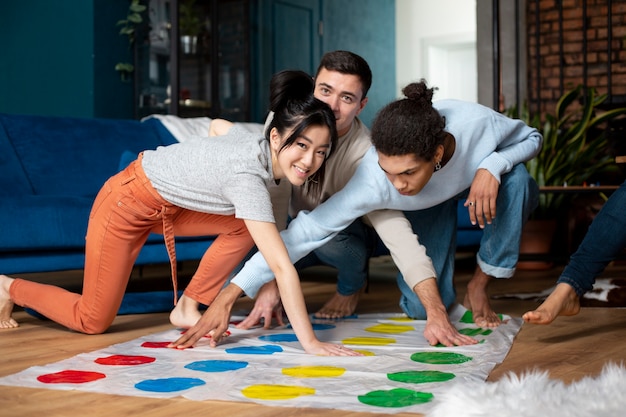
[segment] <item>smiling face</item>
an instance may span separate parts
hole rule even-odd
[[[362,84],[358,76],[351,74],[344,74],[336,71],[332,71],[322,68],[315,78],[315,85],[314,96],[320,100],[328,104],[335,114],[337,131],[339,136],[343,136],[349,131],[354,119],[361,111],[365,106],[367,102],[367,98],[362,99],[363,91]]]
[[[291,135],[292,131],[288,131],[282,138],[275,127],[270,133],[271,146],[274,157],[273,173],[275,179],[285,178],[293,185],[300,186],[304,184],[306,179],[318,171],[324,162],[330,149],[330,131],[327,126],[315,125],[311,125],[303,131],[301,135],[290,145],[281,149],[283,142]]]
[[[389,156],[378,152],[379,162],[379,166],[385,173],[388,179],[400,194],[410,196],[418,194],[426,185],[433,175],[434,169],[434,162],[419,158],[412,154]],[[436,152],[435,160],[439,160],[443,151],[443,147]]]

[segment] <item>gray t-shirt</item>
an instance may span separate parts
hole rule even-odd
[[[224,215],[234,215],[238,218],[258,221],[275,222],[268,187],[274,181],[269,144],[262,134],[252,133],[236,125],[225,135],[214,137],[194,137],[182,142],[145,151],[143,155],[142,166],[152,185],[165,200],[177,206],[196,211]]]

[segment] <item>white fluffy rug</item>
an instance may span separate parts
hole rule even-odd
[[[609,364],[605,366],[601,374],[594,378],[587,377],[567,385],[561,381],[550,379],[547,372],[533,371],[519,376],[512,373],[495,382],[465,382],[455,384],[436,398],[428,417],[476,417],[480,416],[515,417],[557,416],[578,417],[616,417],[626,415],[626,368],[622,365]]]

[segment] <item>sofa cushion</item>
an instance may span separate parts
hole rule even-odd
[[[23,170],[21,163],[7,134],[4,125],[0,123],[0,164],[2,175],[0,175],[0,197],[6,197],[18,194],[32,194],[32,188]]]
[[[32,192],[39,195],[64,195],[94,197],[104,182],[118,170],[121,155],[126,151],[138,153],[146,149],[153,149],[160,145],[166,145],[176,142],[174,138],[157,120],[142,122],[134,120],[92,119],[62,117],[0,114],[0,122],[4,129],[6,136],[22,166],[23,174],[16,170],[9,171],[11,176],[25,174]]]
[[[19,195],[12,198],[6,198],[0,199],[0,221],[3,231],[3,237],[0,241],[0,250],[7,251],[54,249],[75,248],[85,247],[85,236],[90,209],[94,198],[87,197],[51,195],[38,196],[28,195]]]
[[[460,200],[457,204],[457,248],[479,247],[483,232],[481,228],[477,225],[472,225],[469,215],[468,209],[463,205],[465,200]]]
[[[89,215],[93,202],[93,198],[70,196],[30,196],[26,195],[7,199],[0,199],[0,223],[2,227],[3,237],[0,241],[0,252],[18,252],[25,251],[32,252],[50,250],[62,251],[67,249],[83,251]],[[206,235],[196,237],[176,237],[176,243],[189,242],[203,242],[208,240]],[[163,235],[154,233],[149,236],[147,243],[152,244],[164,245]],[[15,221],[17,215],[20,221]]]
[[[128,167],[131,163],[137,159],[138,155],[137,153],[127,150],[125,150],[120,157],[120,159],[118,167],[118,171],[121,171]]]

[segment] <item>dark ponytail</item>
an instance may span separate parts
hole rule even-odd
[[[406,98],[394,101],[382,108],[378,113],[373,123],[371,132],[373,144],[378,151],[385,155],[394,156],[413,154],[417,157],[427,160],[433,160],[438,144],[443,144],[445,137],[445,120],[432,105],[432,99],[434,92],[434,88],[427,88],[425,80],[419,82],[408,84],[402,91]]]
[[[309,126],[325,126],[329,128],[331,140],[327,158],[337,146],[337,133],[334,113],[327,104],[313,97],[314,83],[312,77],[302,71],[286,70],[275,74],[270,81],[270,110],[275,113],[266,131],[268,141],[271,130],[275,127],[282,137],[288,130],[293,130],[288,138],[284,140],[278,152],[292,145]],[[325,167],[325,160],[319,170],[309,178],[305,184],[307,194],[319,196],[323,184]]]
[[[293,104],[300,102],[305,102],[313,98],[312,94],[314,87],[314,79],[302,71],[290,70],[285,70],[275,74],[270,81],[270,110],[275,112],[281,109],[289,106],[289,102],[293,100]]]

